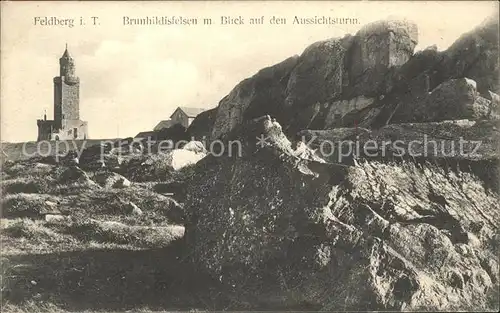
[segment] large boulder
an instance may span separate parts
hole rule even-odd
[[[499,69],[499,19],[498,15],[493,15],[485,20],[485,21],[469,32],[464,34],[457,40],[445,51],[446,59],[444,63],[446,73],[450,78],[463,77],[467,77],[476,81],[478,85],[478,90],[481,94],[485,94],[490,90],[498,94],[500,91],[500,86],[498,73]]]
[[[189,150],[183,149],[175,149],[165,155],[166,165],[170,167],[175,170],[179,170],[186,166],[194,164],[205,157],[207,153],[201,152],[194,152]]]
[[[117,173],[109,171],[98,171],[92,177],[94,181],[95,181],[101,186],[105,188],[124,188],[128,187],[132,184],[131,183],[128,179]]]
[[[412,97],[407,100],[401,102],[392,119],[391,123],[412,122],[430,122],[448,120],[470,119],[473,120],[490,118],[492,111],[491,101],[479,95],[476,82],[467,78],[461,78],[448,80],[442,83],[430,92],[419,97]]]
[[[262,69],[252,77],[246,79],[241,82],[225,97],[221,100],[217,109],[217,113],[212,132],[212,139],[218,138],[228,133],[236,126],[241,124],[245,121],[254,118],[267,114],[275,116],[279,121],[286,120],[288,116],[285,109],[284,96],[290,74],[296,65],[298,60],[298,56],[293,56],[276,65]]]
[[[419,118],[413,115],[413,103],[426,104],[424,100],[429,99],[428,92],[432,92],[435,88],[444,83],[448,85],[449,80],[467,78],[476,82],[476,89],[480,97],[478,103],[474,103],[474,111],[480,111],[485,107],[486,103],[483,98],[490,100],[489,92],[498,93],[499,84],[498,79],[498,48],[499,42],[498,35],[499,21],[497,16],[485,20],[482,24],[462,36],[445,51],[438,51],[433,46],[417,53],[404,64],[393,69],[386,77],[386,85],[392,85],[389,93],[379,95],[380,99],[365,109],[357,112],[352,112],[352,116],[344,119],[342,126],[351,128],[355,124],[370,127],[380,127],[390,123],[397,123],[410,121],[421,122]],[[498,118],[498,114],[493,110],[490,118]],[[436,102],[446,100],[447,99],[432,99]],[[346,99],[351,99],[349,95],[345,94]],[[404,118],[397,118],[403,113]],[[440,103],[435,103],[436,107]],[[457,116],[453,118],[463,118]]]
[[[211,137],[212,128],[213,128],[217,113],[217,107],[203,112],[196,116],[192,123],[188,126],[187,132],[192,140],[201,140],[210,139]]]
[[[190,151],[197,153],[202,153],[206,154],[207,152],[206,148],[202,142],[198,141],[190,141],[183,146],[182,149]]]
[[[60,174],[57,181],[61,184],[79,184],[87,186],[98,186],[89,176],[85,171],[80,168],[76,166],[72,166],[64,169]]]
[[[338,98],[342,93],[345,76],[344,64],[346,61],[346,55],[353,41],[353,37],[348,35],[343,38],[337,38],[314,43],[305,50],[300,57],[297,64],[290,75],[287,86],[287,93],[285,101],[287,109],[295,109],[308,107],[317,103],[322,103],[334,98]]]
[[[412,163],[390,164],[362,162],[355,166],[328,164],[305,160],[294,154],[278,127],[264,117],[255,128],[245,127],[240,138],[253,138],[260,132],[268,138],[265,145],[248,145],[243,157],[225,156],[219,157],[209,156],[197,164],[197,172],[188,186],[186,206],[187,211],[186,234],[188,254],[195,263],[235,292],[235,303],[248,303],[248,310],[260,305],[276,305],[281,309],[304,303],[314,310],[447,310],[490,309],[499,308],[494,293],[498,285],[498,228],[494,220],[500,213],[499,194],[485,190],[482,182],[472,175],[462,172],[448,172],[429,164],[419,167]],[[256,131],[249,135],[250,128]]]
[[[348,70],[349,84],[350,91],[346,92],[350,97],[362,95],[368,96],[387,93],[392,87],[386,76],[392,67],[403,65],[412,57],[414,48],[418,42],[418,29],[415,23],[405,20],[385,20],[368,24],[358,31],[352,46],[349,52],[350,58],[348,62],[349,66]]]

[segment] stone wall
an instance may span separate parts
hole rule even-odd
[[[71,78],[61,77],[54,77],[54,114],[55,128],[62,128],[62,119],[75,120],[79,120],[79,79],[75,77]]]
[[[71,80],[66,77],[62,86],[62,113],[65,119],[72,120],[79,120],[79,79]]]
[[[37,120],[38,132],[37,141],[46,140],[50,140],[51,136],[51,132],[54,126],[54,121],[52,120]]]
[[[64,127],[58,131],[52,133],[50,140],[67,140],[80,139],[78,140],[88,139],[88,124],[86,121],[76,120],[65,120],[64,123]]]

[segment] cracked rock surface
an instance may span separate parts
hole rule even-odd
[[[446,171],[437,165],[406,162],[394,163],[371,161],[362,161],[352,166],[319,162],[297,157],[279,128],[265,118],[252,122],[259,125],[245,129],[246,137],[250,128],[255,136],[263,131],[269,138],[267,146],[247,149],[242,157],[207,157],[197,165],[197,174],[188,187],[186,237],[192,260],[231,288],[242,305],[262,304],[288,307],[301,303],[319,310],[358,310],[375,309],[418,310],[491,309],[498,306],[498,241],[500,237],[497,220],[500,213],[500,195],[485,188],[483,182],[472,173],[461,171]]]

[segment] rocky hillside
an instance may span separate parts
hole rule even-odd
[[[177,308],[217,310],[384,310],[499,311],[499,217],[500,213],[499,172],[500,153],[498,63],[498,18],[490,18],[442,52],[432,47],[415,53],[419,28],[409,21],[387,20],[366,25],[358,33],[311,44],[304,52],[265,69],[239,83],[215,108],[199,115],[187,130],[174,128],[157,135],[159,139],[181,139],[206,136],[227,143],[238,140],[237,151],[205,148],[202,142],[189,141],[182,148],[163,151],[157,142],[149,154],[131,144],[132,138],[93,145],[60,158],[44,157],[4,162],[1,177],[3,239],[7,239],[8,265],[2,274],[2,297],[15,304],[48,302],[77,312],[94,307],[104,309]],[[96,259],[95,249],[130,249],[135,257],[115,253]],[[355,152],[346,142],[364,146]]]
[[[367,25],[355,34],[314,43],[299,56],[293,56],[242,81],[219,103],[208,123],[198,119],[197,131],[211,134],[213,139],[243,141],[243,156],[208,156],[195,166],[196,176],[189,183],[186,204],[186,240],[191,260],[204,271],[216,277],[233,292],[239,309],[306,307],[315,310],[498,310],[498,242],[500,235],[496,219],[500,211],[498,187],[499,151],[498,18],[490,18],[442,52],[433,47],[414,53],[418,38],[418,26],[408,21],[381,21]],[[395,155],[399,148],[378,146],[376,155],[347,153],[341,160],[321,149],[323,143],[349,140],[363,143],[401,140],[403,151],[408,151],[414,140],[424,140],[413,147],[419,155]],[[256,137],[267,137],[266,144],[259,146]],[[342,147],[333,145],[332,149],[343,152]],[[427,153],[436,145],[442,148]]]
[[[390,163],[363,160],[353,166],[312,161],[297,157],[296,151],[277,126],[266,127],[270,120],[266,117],[240,130],[248,139],[263,131],[268,137],[268,144],[260,149],[249,143],[242,157],[208,157],[197,164],[197,173],[187,191],[188,220],[186,224],[186,239],[193,262],[231,288],[239,308],[254,309],[261,307],[286,308],[300,306],[318,310],[444,310],[482,308],[488,310],[498,306],[498,242],[500,235],[496,218],[500,212],[498,193],[487,189],[482,180],[467,172],[451,171],[429,163],[419,165],[412,162]]]

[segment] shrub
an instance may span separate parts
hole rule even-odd
[[[11,179],[5,180],[1,182],[2,190],[2,194],[28,193],[41,193],[45,186],[44,186],[43,182],[36,182],[32,180],[25,178],[18,178],[16,179]]]
[[[102,243],[108,243],[130,245],[141,247],[159,247],[166,246],[174,240],[182,237],[184,231],[180,232],[180,226],[161,227],[139,226],[132,226],[117,222],[105,222],[94,220],[80,220],[66,227],[65,232],[85,242],[96,241]]]
[[[46,207],[45,201],[49,200],[50,201],[57,202],[57,198],[47,195],[36,194],[22,193],[17,193],[4,196],[1,202],[2,212],[2,217],[14,218],[17,217],[40,217],[40,212],[42,212]]]
[[[54,240],[58,239],[59,235],[51,229],[44,226],[44,221],[35,221],[28,219],[22,219],[9,225],[4,229],[5,235],[16,238],[24,238],[32,240],[36,242],[44,241],[49,240]]]

